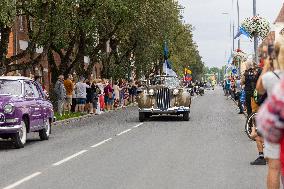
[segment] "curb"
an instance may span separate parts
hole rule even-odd
[[[115,110],[113,110],[105,112],[101,111],[103,112],[99,114],[89,114],[77,117],[67,119],[53,122],[52,125],[53,126],[65,126],[71,123],[74,123],[79,122],[83,120],[87,120],[86,119],[102,115],[108,113],[114,112],[125,109],[132,107],[134,107],[137,105],[131,105],[124,107],[120,107]]]

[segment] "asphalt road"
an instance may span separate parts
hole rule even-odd
[[[237,114],[237,108],[231,100],[226,100],[220,88],[214,91],[206,91],[205,96],[194,98],[190,122],[184,122],[181,118],[171,117],[156,117],[142,124],[138,123],[138,110],[134,107],[97,116],[68,126],[58,126],[53,128],[53,133],[49,141],[38,141],[36,135],[29,136],[29,141],[24,149],[16,150],[6,142],[0,142],[0,188],[10,189],[14,188],[27,189],[141,189],[265,189],[265,182],[266,166],[250,166],[249,162],[255,159],[257,155],[255,144],[247,138],[244,132],[245,117]]]

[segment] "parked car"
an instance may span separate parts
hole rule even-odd
[[[183,87],[180,81],[177,77],[169,76],[156,76],[151,80],[151,84],[144,87],[142,92],[138,97],[139,116],[139,120],[142,122],[147,118],[151,117],[153,115],[164,115],[162,114],[171,115],[183,115],[183,120],[189,121],[190,117],[191,95],[186,88]]]
[[[16,148],[23,148],[26,142],[27,138],[27,133],[34,132],[38,132],[41,140],[48,140],[51,132],[51,125],[54,116],[53,107],[50,101],[46,99],[45,95],[40,84],[30,79],[25,77],[11,76],[2,76],[0,79],[0,138],[5,139],[12,139]]]

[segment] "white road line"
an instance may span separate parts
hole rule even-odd
[[[53,164],[53,166],[58,166],[76,157],[88,151],[89,150],[83,150],[70,156],[58,162]]]
[[[130,129],[128,129],[116,135],[117,136],[123,135],[124,134],[132,130]]]
[[[111,140],[112,140],[112,138],[108,138],[110,139],[107,139],[92,146],[90,147],[94,148],[99,146]]]
[[[33,173],[33,174],[22,179],[16,182],[15,183],[8,186],[2,189],[12,189],[18,186],[23,183],[28,181],[37,176],[41,174],[41,172],[35,172],[37,173]]]
[[[142,123],[139,124],[135,126],[133,126],[133,128],[137,128],[141,126],[142,125],[144,124]]]

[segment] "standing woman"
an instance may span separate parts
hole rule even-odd
[[[114,84],[113,88],[114,92],[114,108],[116,109],[119,105],[120,98],[120,94],[121,88],[119,86],[117,80]]]
[[[268,99],[272,93],[275,86],[279,83],[281,79],[284,75],[284,37],[280,37],[277,41],[275,45],[275,50],[276,60],[273,60],[273,54],[270,54],[270,60],[266,60],[265,65],[257,83],[256,87],[257,91],[260,95],[267,93]],[[264,153],[265,156],[268,160],[268,164],[267,187],[269,189],[280,188],[280,173],[281,169],[280,154],[280,144],[274,144],[267,141],[269,140],[264,139],[264,146],[265,144]],[[270,48],[271,50],[271,45]]]
[[[230,77],[228,76],[225,82],[225,94],[228,100],[230,94],[230,90],[231,84]]]
[[[106,81],[106,85],[104,89],[104,97],[105,101],[104,99],[106,106],[106,110],[109,111],[111,110],[111,108],[113,97],[113,90],[109,81]]]

